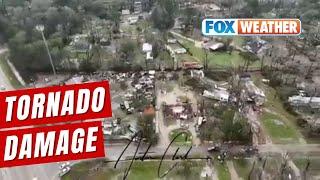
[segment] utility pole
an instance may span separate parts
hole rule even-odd
[[[49,58],[53,73],[54,73],[55,76],[56,74],[56,72],[52,59],[48,46],[46,39],[44,35],[44,26],[42,25],[37,25],[36,28],[36,30],[40,32],[41,34],[46,48]]]

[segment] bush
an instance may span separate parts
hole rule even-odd
[[[190,79],[186,81],[185,80],[185,85],[192,87],[193,89],[199,92],[203,92],[206,88],[200,81],[194,78],[192,78]]]
[[[250,127],[247,122],[247,119],[241,117],[241,115],[235,113],[237,112],[231,108],[223,113],[222,123],[220,127],[220,128],[223,133],[223,140],[226,141],[238,141],[241,143],[247,144],[247,143],[251,142],[251,131]],[[234,119],[235,114],[236,115],[240,116],[237,119]]]
[[[205,76],[213,80],[218,81],[229,81],[227,80],[231,77],[231,73],[226,71],[205,71],[204,74],[205,72]]]
[[[146,139],[147,142],[153,144],[153,145],[157,143],[158,141],[158,137],[154,130],[154,125],[153,120],[154,116],[147,115],[149,116],[142,116],[140,119],[139,117],[137,125],[139,129],[142,133],[142,137]]]

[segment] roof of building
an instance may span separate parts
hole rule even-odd
[[[144,52],[151,52],[152,50],[152,45],[148,43],[143,43],[142,50]]]
[[[83,76],[75,76],[65,82],[66,85],[73,84],[78,84],[83,82],[84,78]]]
[[[155,108],[151,105],[147,107],[144,109],[144,110],[143,114],[146,115],[154,115],[155,113]]]
[[[219,49],[225,46],[224,45],[223,43],[214,43],[216,44],[212,44],[209,48],[209,49],[214,51]]]
[[[129,9],[126,9],[122,10],[122,15],[130,15],[130,10]]]

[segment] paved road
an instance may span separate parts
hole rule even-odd
[[[59,171],[59,163],[53,163],[49,164],[39,165],[26,166],[22,167],[4,168],[0,169],[0,180],[57,180],[59,179],[57,175]],[[6,87],[7,90],[11,90],[14,89],[11,84],[10,82],[2,70],[0,70],[0,85]],[[0,56],[8,50],[6,49],[0,49]]]
[[[268,144],[264,145],[259,145],[258,148],[259,152],[262,153],[287,153],[285,152],[292,153],[320,153],[320,144]]]
[[[0,70],[0,86],[4,86],[5,87],[9,90],[13,89],[10,83],[10,81],[9,81],[4,73],[4,71]],[[9,50],[5,48],[1,49],[0,47],[0,56],[1,56],[6,52]],[[0,60],[4,60],[5,59],[0,59]]]

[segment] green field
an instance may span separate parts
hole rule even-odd
[[[266,101],[263,107],[268,111],[264,111],[261,117],[264,126],[269,133],[274,143],[305,143],[304,137],[299,130],[296,124],[296,117],[291,114],[284,108],[282,100],[279,97],[275,89],[261,82],[262,76],[255,76],[254,79],[255,84],[265,92],[266,97]],[[284,125],[277,125],[277,121],[281,121]]]
[[[241,56],[240,56],[238,51],[234,51],[230,54],[227,52],[208,52],[209,68],[212,68],[237,67],[240,65],[244,65],[245,61]],[[185,47],[189,48],[189,50],[192,54],[197,60],[202,62],[205,57],[205,51],[201,48],[195,47],[193,42],[188,41],[179,39]],[[260,62],[256,62],[252,64],[251,63],[250,67],[260,67]],[[239,41],[238,39],[239,43],[241,43],[240,39]]]
[[[73,166],[70,172],[61,178],[63,180],[77,180],[80,178],[83,180],[104,180],[108,179],[115,180],[123,178],[125,169],[129,167],[129,162],[125,163],[119,163],[116,169],[113,169],[114,163],[106,163],[99,161],[94,161],[92,162],[84,162]],[[180,162],[173,170],[169,172],[165,179],[176,179],[181,180],[190,179],[201,179],[200,174],[204,166],[204,162],[188,161]],[[133,164],[128,176],[127,179],[134,180],[139,180],[144,179],[153,180],[158,179],[158,169],[160,161],[147,161],[143,162],[139,161],[135,161]],[[167,161],[162,163],[160,174],[165,172],[175,163],[172,161]]]
[[[308,163],[308,158],[309,158],[310,162],[308,170],[309,170],[308,173],[309,176],[320,176],[320,170],[319,172],[320,162],[320,158],[315,156],[309,157],[305,157],[302,156],[298,158],[294,158],[293,161],[297,167],[298,168],[299,168],[302,173],[306,168]]]
[[[174,144],[179,145],[191,145],[192,143],[192,136],[191,132],[190,132],[187,130],[180,129],[176,129],[170,132],[170,140],[174,140],[172,139],[177,136],[179,133],[184,132],[186,133],[182,134],[175,139]]]
[[[267,112],[263,112],[261,119],[263,124],[271,138],[274,143],[291,143],[298,142],[298,137],[296,129],[295,129],[289,125],[287,125],[285,121],[283,121],[281,117],[277,115]]]
[[[215,162],[214,166],[216,171],[217,171],[218,179],[221,180],[230,180],[231,178],[229,171],[229,170],[226,164],[222,164],[219,162]]]
[[[237,159],[233,160],[233,163],[236,171],[239,177],[243,179],[248,179],[248,177],[252,167],[252,164],[250,160],[244,159]]]

